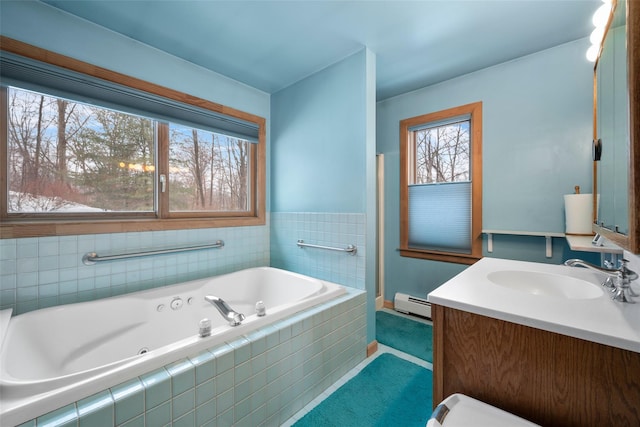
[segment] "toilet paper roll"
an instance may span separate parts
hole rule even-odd
[[[592,194],[567,194],[569,195],[564,195],[566,227],[565,231],[567,234],[592,235],[593,211],[593,199]]]

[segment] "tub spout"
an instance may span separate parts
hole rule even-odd
[[[222,316],[228,321],[231,326],[235,326],[240,325],[245,318],[243,314],[235,312],[225,301],[218,297],[217,296],[205,296],[205,300],[215,306]]]

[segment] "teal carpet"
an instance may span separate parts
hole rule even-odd
[[[383,353],[370,363],[357,375],[333,393],[293,425],[297,427],[308,427],[331,426],[342,427],[385,426],[424,427],[432,412],[432,372],[424,368],[388,353]]]
[[[431,363],[433,362],[433,347],[432,326],[382,311],[376,311],[376,340],[380,343],[414,356]]]

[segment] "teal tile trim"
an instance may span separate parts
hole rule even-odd
[[[59,427],[76,426],[78,422],[78,411],[75,403],[49,413],[37,418],[36,423],[37,427]]]
[[[172,396],[172,392],[171,377],[167,371],[163,368],[140,377],[140,378],[145,388],[145,408],[150,409],[170,400]]]
[[[77,402],[77,406],[79,418],[79,427],[110,427],[115,424],[114,415],[114,401],[110,391],[103,391],[87,398],[81,400]]]
[[[143,384],[139,378],[137,378],[112,388],[111,391],[115,404],[115,419],[117,426],[127,421],[140,415],[144,412],[144,388]]]
[[[167,370],[172,378],[172,396],[175,397],[194,387],[195,385],[195,369],[189,360],[183,360],[167,366]]]
[[[280,425],[343,376],[366,357],[366,293],[351,288],[345,295],[238,338],[232,342],[215,347],[141,376],[27,422],[24,426],[56,426],[138,426],[249,425]]]

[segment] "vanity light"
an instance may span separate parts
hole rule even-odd
[[[590,36],[590,41],[592,45],[597,45],[599,46],[604,36],[605,27],[595,27]]]
[[[595,27],[590,36],[591,45],[586,52],[586,57],[588,61],[592,62],[596,61],[600,50],[600,46],[605,32],[605,28],[609,19],[612,7],[612,0],[603,0],[603,4],[597,9],[592,18],[592,22]]]
[[[604,3],[597,9],[592,18],[592,22],[595,27],[605,27],[607,23],[611,9],[611,3]]]
[[[587,49],[586,54],[586,56],[587,60],[591,62],[595,62],[597,58],[599,51],[599,46],[594,44],[593,44]]]

